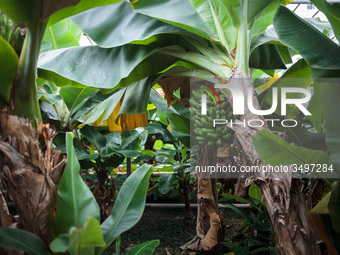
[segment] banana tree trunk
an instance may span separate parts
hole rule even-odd
[[[61,155],[60,151],[56,151],[51,148],[54,131],[46,125],[40,125],[40,131],[44,138],[44,153],[41,152],[38,139],[39,135],[28,120],[16,116],[12,116],[5,114],[0,114],[0,170],[1,178],[7,189],[10,197],[14,203],[19,216],[19,223],[18,227],[31,232],[37,235],[48,244],[51,240],[48,227],[48,217],[55,207],[57,196],[57,189],[59,181],[61,177],[63,168],[66,162],[66,158]]]
[[[291,174],[284,173],[280,173],[280,176],[274,176],[267,174],[258,174],[255,179],[261,190],[270,216],[275,233],[276,239],[276,246],[277,254],[312,254],[310,255],[322,254],[319,246],[320,242],[315,228],[313,224],[303,196],[301,192],[302,184],[300,180],[296,179],[292,180]],[[235,130],[236,137],[242,147],[244,153],[247,157],[247,161],[253,165],[263,165],[252,143],[252,138],[262,128],[257,128],[241,125],[236,125]],[[255,109],[261,109],[252,83],[244,74],[236,72],[232,78],[237,79],[237,83],[241,88],[246,96],[249,88],[253,90],[252,99]],[[247,104],[245,104],[245,114],[239,116],[239,120],[246,123],[250,120],[257,119],[266,123],[263,117],[252,114],[248,108]],[[232,105],[231,99],[229,98],[231,105]],[[244,102],[247,102],[247,97]]]
[[[193,240],[181,247],[182,250],[201,251],[210,251],[217,248],[219,243],[223,241],[224,235],[223,214],[218,208],[217,185],[217,178],[211,178],[211,175],[208,173],[199,172],[197,178],[197,182],[198,192],[197,197],[198,205],[197,220],[196,231],[196,235]],[[206,162],[213,162],[217,160],[215,159],[208,158],[212,156],[212,155],[203,152],[202,164],[208,165],[210,164]],[[208,148],[201,148],[204,152],[208,151]]]

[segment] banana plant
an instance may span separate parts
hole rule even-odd
[[[43,0],[27,1],[17,0],[15,1],[1,1],[0,6],[2,23],[7,26],[2,26],[0,41],[1,45],[0,56],[1,66],[6,67],[1,70],[0,78],[3,82],[0,89],[1,120],[0,131],[0,154],[6,163],[1,165],[2,180],[5,184],[19,214],[19,221],[24,229],[38,235],[46,244],[50,243],[51,237],[48,227],[48,212],[55,207],[57,196],[57,188],[67,159],[59,152],[52,149],[52,141],[55,134],[53,129],[46,125],[42,124],[42,120],[38,98],[39,94],[37,90],[37,61],[41,50],[47,50],[65,47],[65,42],[69,47],[71,38],[73,45],[77,45],[76,40],[80,33],[72,34],[72,27],[69,23],[70,29],[59,35],[56,28],[65,27],[66,18],[97,6],[104,6],[119,2],[118,0],[108,0],[97,2],[87,0],[59,1],[52,1]],[[14,29],[8,29],[12,21],[15,25]],[[68,37],[67,42],[58,39]],[[25,33],[26,35],[23,44],[22,40]]]
[[[79,175],[80,165],[77,159],[73,143],[74,136],[71,132],[66,135],[67,153],[68,161],[58,188],[58,193],[59,197],[56,211],[51,211],[49,215],[53,239],[48,248],[44,242],[37,236],[24,230],[7,228],[0,228],[0,246],[2,247],[21,250],[29,254],[51,254],[50,250],[55,254],[102,254],[109,245],[123,233],[135,225],[139,220],[144,210],[147,190],[150,176],[152,172],[152,168],[145,164],[135,171],[126,181],[123,185],[120,191],[111,214],[102,224],[100,224],[99,213],[100,211],[95,198],[90,190]],[[158,244],[159,240],[154,240],[134,247],[126,254],[138,254],[138,252],[145,254],[151,254]],[[135,253],[131,252],[139,251]]]
[[[290,52],[285,45],[264,32],[271,23],[274,14],[279,5],[290,1],[249,1],[245,0],[225,1],[197,1],[193,0],[152,2],[147,0],[122,2],[104,7],[95,8],[70,18],[98,45],[87,47],[78,47],[47,52],[40,56],[38,73],[41,78],[54,82],[59,86],[87,86],[109,91],[139,84],[150,88],[142,92],[141,97],[148,96],[151,86],[158,81],[161,85],[170,77],[191,77],[200,78],[213,83],[225,83],[231,79],[241,78],[244,82],[239,84],[246,90],[254,90],[251,78],[257,68],[273,75],[273,69],[283,69],[291,61]],[[290,195],[296,193],[291,190],[290,181],[272,179],[268,176],[261,176],[263,182],[259,184],[268,207],[272,222],[275,227],[278,252],[288,251],[294,254],[298,249],[291,236],[287,236],[286,229],[295,226],[299,229],[303,229],[300,223],[295,221],[291,207],[283,206],[290,201]],[[211,211],[200,210],[199,218],[205,214],[210,221],[200,221],[196,238],[183,248],[198,250],[212,250],[223,237],[217,233],[222,233],[221,215],[217,207],[217,201],[213,201],[213,184],[209,181],[206,186],[199,182],[201,193],[198,201],[210,201],[209,205],[214,205]],[[244,150],[245,158],[250,164],[254,164],[260,160],[252,144],[251,138],[259,129],[245,129],[240,127],[236,129],[235,136]],[[306,251],[315,249],[317,239],[315,235],[305,236],[303,231],[298,233],[302,238]],[[241,120],[249,120],[254,116],[244,115]],[[126,113],[135,113],[135,109],[129,107]],[[283,227],[280,222],[282,217],[286,223]],[[282,190],[275,190],[274,186],[282,187]],[[254,93],[253,102],[258,102]],[[210,222],[217,223],[210,226]],[[286,196],[281,196],[282,191]],[[203,202],[199,204],[203,208]]]
[[[281,42],[298,52],[306,61],[313,77],[313,82],[314,92],[312,101],[309,108],[312,112],[314,128],[314,135],[316,131],[323,138],[318,141],[315,148],[309,152],[307,157],[303,155],[305,150],[308,150],[308,143],[300,143],[300,147],[289,145],[281,139],[273,137],[269,138],[269,134],[258,134],[255,138],[255,146],[262,159],[266,162],[272,161],[272,163],[278,164],[283,162],[282,158],[275,158],[274,154],[264,150],[264,144],[273,148],[276,147],[275,152],[271,149],[272,152],[282,154],[283,149],[290,154],[290,159],[299,157],[309,163],[314,162],[315,158],[319,158],[318,163],[324,162],[329,166],[325,172],[319,177],[324,178],[332,189],[311,212],[314,218],[320,216],[321,221],[315,221],[318,227],[319,235],[331,250],[339,250],[339,247],[335,240],[339,232],[339,191],[338,187],[340,171],[339,158],[339,147],[340,149],[338,126],[339,128],[338,113],[336,106],[339,99],[339,91],[338,87],[340,48],[338,42],[333,40],[333,38],[329,38],[315,27],[309,24],[284,7],[280,7],[275,16],[273,24]],[[339,34],[340,17],[339,4],[330,5],[328,2],[324,1],[313,0],[312,2],[326,15],[337,39]],[[296,33],[292,34],[290,30],[291,25],[297,28]],[[302,32],[307,34],[304,36],[300,36]],[[327,229],[325,234],[321,229]],[[291,147],[289,150],[286,145]],[[320,146],[323,142],[324,146]]]

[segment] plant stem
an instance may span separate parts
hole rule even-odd
[[[248,8],[248,0],[243,0],[242,3],[241,14],[241,18],[239,32],[238,36],[237,51],[236,61],[237,71],[244,74],[249,78],[250,77],[249,70],[249,58],[250,44],[248,26],[248,14],[247,16]]]
[[[121,253],[121,248],[120,250],[121,242],[121,236],[119,235],[116,240],[116,255],[120,255]]]
[[[33,126],[35,126],[36,122],[41,123],[42,121],[40,110],[39,101],[37,95],[36,79],[37,75],[37,64],[40,48],[47,22],[40,22],[41,12],[42,0],[36,0],[32,10],[32,19],[29,25],[28,33],[27,34],[20,57],[17,75],[12,87],[11,96],[11,104],[10,113],[22,117],[27,118],[32,121]]]

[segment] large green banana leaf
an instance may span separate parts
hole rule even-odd
[[[187,31],[191,32],[209,40],[211,35],[213,35],[213,32],[203,19],[200,14],[188,0],[183,1],[179,0],[162,0],[158,1],[148,0],[141,0],[139,1],[131,1],[130,3],[134,11],[141,13],[160,20],[178,27]]]
[[[334,84],[331,80],[327,83],[320,84],[321,88],[321,99],[326,128],[326,142],[331,152],[331,160],[337,170],[340,174],[340,134],[339,130],[340,124],[340,112],[337,106],[340,101],[340,87],[339,83],[340,79],[335,79],[337,80],[333,80]]]
[[[285,7],[281,6],[278,10],[274,17],[273,24],[281,42],[297,51],[300,54],[306,59],[310,67],[316,69],[324,69],[328,70],[335,69],[340,69],[340,47],[320,31]]]
[[[104,6],[123,1],[124,0],[102,0],[98,1],[88,0],[80,0],[78,4],[77,5],[68,7],[60,10],[56,12],[51,16],[50,17],[49,21],[48,26],[52,25],[57,22],[65,18],[69,17],[87,10],[98,6]]]
[[[247,17],[248,25],[250,25],[255,19],[259,14],[264,13],[266,14],[271,12],[275,10],[279,4],[285,4],[285,1],[279,0],[249,0],[251,1],[247,1],[248,6],[247,7]],[[241,18],[242,14],[242,0],[222,0],[223,4],[224,4],[232,20],[234,26],[238,28],[240,25]]]
[[[100,1],[86,0],[73,0],[69,1],[61,0],[55,0],[53,4],[48,1],[41,1],[27,0],[2,0],[0,3],[0,9],[8,15],[14,22],[19,23],[30,23],[34,14],[34,9],[41,9],[42,19],[47,19],[50,15],[49,26],[63,19],[76,14],[97,6],[107,5],[118,2],[123,0],[104,0]],[[37,8],[37,4],[41,4],[41,6]]]
[[[334,31],[334,33],[338,41],[340,41],[340,3],[329,3],[325,0],[311,0],[311,1],[318,9],[319,10],[324,13],[331,24]]]
[[[119,47],[107,49],[96,46],[80,47],[61,49],[44,53],[40,55],[38,66],[38,76],[53,82],[59,86],[81,86],[83,85],[97,88],[112,89],[119,85],[122,79],[126,78],[123,83],[122,87],[129,85],[150,75],[162,71],[177,60],[173,58],[165,58],[159,55],[150,56],[162,49],[162,44],[171,43],[169,41],[158,44],[146,45],[124,45]]]
[[[134,12],[127,0],[116,4],[94,8],[76,15],[71,18],[90,38],[100,46],[106,48],[111,48],[123,45],[128,43],[139,44],[147,44],[153,41],[152,36],[167,33],[177,33],[183,31],[183,30],[155,19],[149,17],[145,15]]]
[[[80,166],[75,153],[73,145],[73,141],[74,135],[71,133],[67,133],[66,137],[67,151],[67,155],[68,161],[66,165],[65,170],[60,182],[58,189],[58,193],[59,197],[58,202],[56,216],[56,224],[59,234],[67,234],[71,227],[80,227],[87,221],[88,217],[93,217],[99,221],[99,208],[93,195],[82,179],[79,174]]]
[[[129,3],[137,13],[132,12],[125,3],[119,3],[107,6],[104,8],[100,7],[75,16],[73,20],[84,29],[97,41],[105,47],[110,47],[118,45],[122,46],[105,49],[97,46],[87,47],[79,47],[48,52],[41,55],[39,62],[39,76],[47,80],[52,81],[60,86],[89,86],[98,88],[111,89],[128,86],[147,77],[158,73],[166,69],[179,59],[198,65],[202,70],[206,70],[218,76],[227,78],[231,75],[232,65],[226,53],[222,50],[220,45],[215,45],[216,36],[226,48],[234,49],[237,38],[237,31],[233,26],[223,4],[218,1],[211,0],[209,5],[203,1],[170,1],[166,0],[155,2],[143,0]],[[276,46],[263,46],[253,52],[250,63],[257,68],[274,69],[285,68],[284,58]],[[145,21],[136,34],[136,20]],[[177,73],[181,76],[193,76],[195,71]],[[198,35],[207,39],[205,43],[192,38]],[[178,34],[181,29],[188,31],[185,38]],[[127,15],[128,19],[120,15],[119,11],[123,11]],[[129,20],[133,20],[130,27],[125,23]],[[123,43],[138,43],[146,45],[125,44]],[[268,19],[267,15],[263,15],[263,19]],[[234,31],[229,33],[229,28]],[[208,47],[203,47],[206,42]],[[171,48],[161,49],[167,46]],[[188,32],[194,33],[189,36]],[[203,35],[201,29],[205,30]],[[160,26],[158,30],[154,28]],[[229,66],[224,66],[229,62]]]
[[[326,164],[329,168],[331,165],[328,155],[323,151],[317,150],[313,150],[298,146],[294,146],[281,138],[270,132],[262,128],[253,139],[253,143],[256,151],[262,160],[265,164],[269,164],[273,166],[278,166],[282,165],[285,166],[289,165],[294,164],[298,166],[308,164],[309,166],[312,164]],[[327,172],[319,173],[315,171],[313,173],[317,175],[321,175],[329,177],[336,176],[333,166],[333,172]]]
[[[147,106],[149,99],[150,91],[155,82],[153,76],[134,83],[126,88],[124,88],[114,93],[105,99],[87,113],[84,117],[84,123],[82,123],[82,126],[86,124],[92,124],[99,119],[99,116],[101,116],[99,125],[101,125],[104,121],[108,119],[120,100],[122,100],[120,108],[116,118],[117,118],[122,114],[131,114],[142,113],[146,111]],[[137,96],[139,95],[145,95],[143,96]]]
[[[43,241],[37,236],[29,232],[20,229],[8,228],[0,228],[0,247],[4,247],[6,248],[20,250],[25,252],[29,255],[50,255]]]
[[[152,172],[151,166],[145,164],[138,169],[127,179],[122,187],[116,200],[110,216],[102,223],[101,227],[105,242],[108,247],[121,233],[126,231],[136,224],[139,220],[144,210],[145,203],[146,197],[146,193],[148,186],[149,182],[149,178]],[[96,251],[96,254],[100,254],[103,249]]]

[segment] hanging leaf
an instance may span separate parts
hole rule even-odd
[[[340,69],[340,47],[331,40],[328,37],[288,9],[282,6],[280,6],[274,17],[273,24],[281,42],[295,50],[304,57],[312,68],[321,69]],[[296,29],[292,29],[293,26]]]
[[[131,1],[130,3],[134,11],[141,13],[160,20],[166,23],[176,26],[189,32],[191,32],[209,40],[211,34],[213,34],[198,12],[189,1],[173,0],[154,1],[152,0],[140,0],[136,1]]]
[[[166,33],[177,33],[183,30],[145,15],[134,12],[131,7],[130,3],[126,1],[123,1],[118,3],[106,6],[97,7],[81,13],[71,18],[92,40],[102,47],[109,48],[120,46],[128,43],[147,44],[148,41],[152,41],[153,36]]]
[[[168,117],[169,122],[173,129],[177,130],[179,132],[186,134],[190,134],[190,120],[183,117],[183,116],[173,113],[168,113],[167,117]]]
[[[168,106],[168,108],[171,104],[171,103],[175,101],[175,98],[173,97],[173,93],[179,89],[180,89],[180,100],[176,101],[179,103],[184,105],[188,107],[190,104],[189,105],[190,91],[190,82],[189,78],[185,77],[166,77],[157,82],[162,88],[165,94]]]
[[[98,1],[88,0],[84,0],[78,1],[79,3],[74,6],[72,6],[74,2],[78,0],[71,0],[73,1],[71,2],[67,0],[61,0],[67,2],[68,2],[70,7],[64,8],[56,12],[51,16],[50,15],[48,26],[52,25],[57,22],[65,18],[69,17],[87,10],[98,6],[103,6],[113,4],[119,2],[123,1],[121,0],[104,0]],[[47,0],[50,2],[56,1],[54,0]],[[19,1],[21,0],[17,0],[15,1]]]
[[[40,55],[38,66],[38,76],[53,82],[59,86],[88,86],[96,88],[111,89],[118,87],[116,86],[125,87],[164,70],[169,66],[176,62],[176,58],[172,57],[167,57],[162,54],[156,54],[163,46],[172,42],[166,41],[156,42],[154,44],[146,45],[135,45],[129,44],[119,47],[107,49],[96,46],[80,47],[76,47],[56,50],[44,53]]]
[[[88,113],[86,115],[84,118],[84,123],[79,126],[80,128],[87,124],[87,125],[94,124],[95,126],[99,126],[103,125],[107,127],[108,123],[104,123],[108,118],[113,119],[113,123],[111,124],[114,124],[115,118],[117,116],[121,102],[120,102],[123,97],[125,92],[126,92],[126,88],[119,90],[114,93],[106,99],[99,103]],[[113,114],[115,116],[111,117],[109,117]],[[115,125],[111,129],[115,129]]]
[[[338,41],[340,41],[340,3],[329,3],[325,0],[311,0],[311,1],[318,9],[319,10],[325,14],[328,20],[332,26],[335,35]]]

